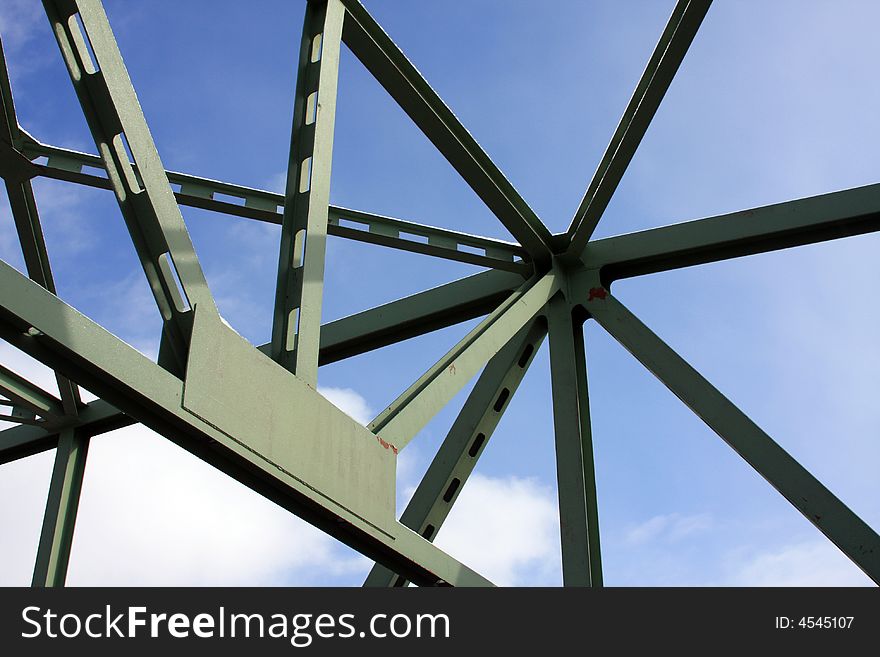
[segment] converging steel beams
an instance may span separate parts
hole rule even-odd
[[[880,536],[723,395],[604,288],[596,287],[584,305],[591,316],[680,399],[876,583],[880,583]]]
[[[307,3],[298,64],[293,123],[287,178],[270,353],[274,360],[313,386],[317,386],[318,358],[331,170],[342,24],[345,11],[339,0],[321,0]]]
[[[396,522],[378,525],[339,504],[248,445],[189,410],[186,394],[192,396],[192,376],[199,375],[198,384],[217,385],[203,367],[188,366],[186,383],[153,362],[4,263],[0,261],[0,337],[49,366],[58,369],[141,422],[221,470],[352,547],[421,585],[443,584],[485,586],[492,583],[444,553],[418,535]],[[234,345],[238,355],[245,354],[275,380],[284,380],[303,399],[312,400],[311,411],[322,413],[347,430],[368,436],[367,431],[308,388],[306,384],[291,377],[262,355],[208,313],[205,320],[226,342],[221,354],[225,356],[229,345]],[[202,342],[197,354],[200,363],[212,363],[216,346],[203,331],[193,332]],[[266,395],[272,390],[251,371],[240,371],[239,392],[245,382]],[[304,440],[303,428],[286,424],[269,429],[288,431],[291,439]],[[220,411],[239,426],[249,421],[220,403]],[[290,455],[288,461],[308,471],[309,463],[298,465]],[[227,389],[222,383],[211,394]],[[316,447],[309,452],[314,459]],[[378,444],[365,439],[364,444]]]
[[[436,537],[468,479],[542,343],[547,330],[545,318],[539,317],[523,329],[500,351],[488,362],[402,515],[399,521],[432,542]],[[406,586],[407,580],[384,566],[376,563],[365,581],[364,586]]]
[[[592,235],[614,193],[691,44],[711,4],[711,0],[679,0],[667,24],[599,165],[573,218],[568,233],[570,240],[566,255],[570,258],[577,258]]]
[[[552,254],[552,235],[516,190],[450,110],[358,0],[342,0],[347,10],[343,33],[343,41],[443,155],[535,261],[543,268],[549,267]]]
[[[529,281],[507,299],[404,392],[387,408],[375,418],[368,428],[397,450],[403,449],[439,410],[444,406],[464,387],[486,362],[507,344],[525,324],[535,317],[558,289],[562,275],[553,270],[543,276]]]

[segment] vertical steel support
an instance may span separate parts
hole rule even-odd
[[[562,555],[563,580],[564,586],[602,586],[602,576],[597,502],[587,384],[587,376],[582,321],[575,320],[567,300],[560,293],[548,305],[548,315],[552,394],[553,401]]]
[[[602,287],[593,287],[590,291],[587,309],[591,316],[775,488],[830,540],[874,581],[880,583],[880,536],[808,471],[615,298]]]
[[[481,455],[529,367],[546,334],[546,324],[544,318],[539,318],[525,328],[488,362],[400,519],[401,523],[431,541],[435,538]],[[375,564],[363,586],[375,587],[404,586],[408,581],[380,564]]]
[[[22,171],[20,175],[7,175],[4,181],[12,214],[29,277],[52,293],[56,290],[32,186],[27,172]],[[16,115],[9,77],[1,42],[0,43],[0,101],[2,108],[0,139],[7,142],[10,148],[9,155],[14,157],[21,146],[22,136]],[[76,415],[78,407],[82,405],[79,389],[73,382],[56,373],[56,378],[64,412],[68,415]]]
[[[180,377],[184,372],[193,318],[192,308],[198,305],[203,313],[216,312],[216,308],[124,63],[100,0],[42,0],[88,124],[106,168],[108,176],[164,322],[159,363]]]
[[[338,0],[308,2],[299,55],[293,123],[283,219],[271,347],[271,354],[274,359],[314,387],[317,380],[324,270],[339,58],[345,9]]]
[[[59,587],[64,585],[67,572],[76,516],[81,492],[89,441],[90,437],[73,428],[62,430],[59,438],[49,490],[32,583],[36,587]]]

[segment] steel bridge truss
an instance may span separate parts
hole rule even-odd
[[[309,0],[300,45],[287,187],[284,195],[164,170],[100,0],[42,0],[95,143],[98,156],[43,144],[23,130],[16,116],[4,59],[0,79],[3,115],[0,164],[28,276],[0,261],[0,337],[56,371],[59,397],[0,366],[0,419],[19,425],[0,432],[0,464],[55,448],[55,460],[33,578],[35,587],[64,584],[90,437],[140,422],[377,562],[365,585],[490,585],[489,581],[432,544],[544,338],[549,341],[564,585],[602,586],[602,574],[583,327],[588,318],[603,327],[876,583],[880,581],[880,537],[616,298],[610,285],[621,279],[880,230],[880,184],[603,239],[590,239],[709,8],[710,0],[679,0],[566,234],[552,234],[358,0]],[[491,239],[329,205],[329,190],[340,47],[345,43],[505,226],[517,242]],[[158,363],[147,358],[57,297],[30,180],[41,176],[114,191],[163,322]],[[222,322],[182,219],[180,204],[282,225],[271,343],[255,348]],[[479,265],[484,272],[323,325],[320,321],[326,235]],[[316,392],[318,367],[480,316],[485,318],[366,427],[359,425]],[[395,458],[437,412],[476,375],[477,382],[401,518],[395,519]],[[79,385],[101,397],[83,404]]]

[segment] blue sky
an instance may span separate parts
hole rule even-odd
[[[880,91],[875,83],[880,7],[871,2],[717,1],[709,14],[596,233],[602,237],[878,181]],[[617,282],[615,294],[876,529],[880,525],[878,377],[880,354],[872,329],[878,317],[874,291],[880,278],[875,235]],[[495,0],[466,2],[375,0],[364,3],[554,232],[565,230],[672,8],[670,1],[536,3]],[[682,404],[601,330],[590,322],[586,330],[605,578],[608,585],[864,584],[869,581]],[[70,571],[74,584],[359,584],[370,563],[140,427],[93,440]],[[104,1],[165,168],[280,191],[287,160],[296,54],[304,2]],[[560,575],[548,358],[544,346],[436,542],[500,583],[557,585]],[[332,203],[499,238],[510,236],[350,53],[344,51],[341,65],[331,197]],[[60,296],[146,353],[155,353],[160,323],[112,194],[39,179],[35,185]],[[183,213],[222,315],[254,343],[269,339],[278,228],[183,207]],[[46,20],[36,2],[9,0],[0,9],[0,24],[21,123],[41,141],[95,152]],[[323,319],[332,319],[472,273],[476,268],[332,238],[328,250]],[[320,384],[330,398],[363,421],[385,406],[465,333],[466,324],[320,369]],[[0,519],[10,528],[0,543],[0,582],[28,583],[51,466],[50,453],[0,468]],[[464,392],[409,445],[399,464],[399,499],[405,502],[464,399]],[[4,344],[1,359],[51,385],[51,375]],[[21,265],[10,222],[0,234],[0,257]]]

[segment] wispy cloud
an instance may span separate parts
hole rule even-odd
[[[871,581],[862,573],[830,542],[823,540],[794,543],[773,550],[757,550],[747,555],[733,567],[733,571],[726,583],[735,586],[799,587],[812,586],[872,586]]]
[[[713,526],[711,518],[708,514],[683,515],[676,513],[661,515],[657,515],[639,524],[633,525],[626,530],[623,541],[625,545],[633,547],[650,543],[661,542],[672,543],[705,531]]]

